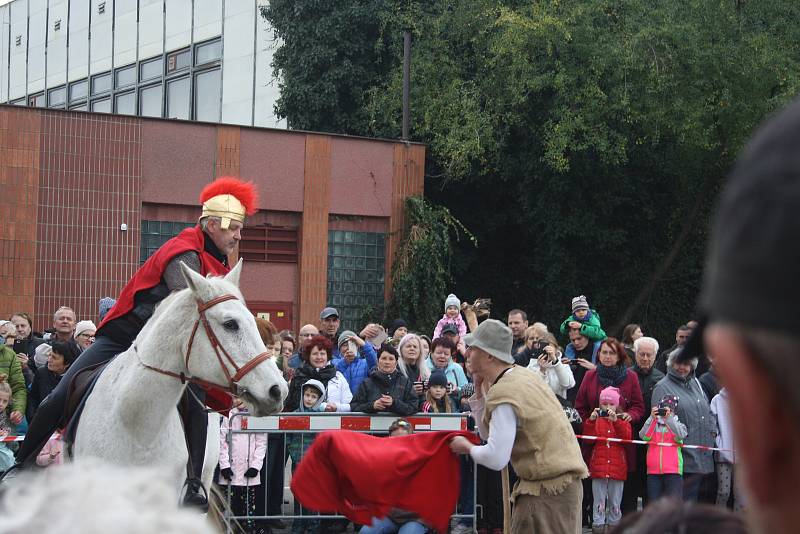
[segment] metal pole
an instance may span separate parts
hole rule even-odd
[[[410,106],[410,73],[411,51],[411,32],[407,30],[404,33],[404,50],[403,73],[403,95],[402,136],[402,140],[409,141]]]

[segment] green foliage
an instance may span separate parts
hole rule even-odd
[[[401,35],[406,27],[413,31],[412,80],[412,139],[428,144],[426,195],[468,226],[481,242],[480,249],[456,243],[451,268],[457,293],[493,298],[496,317],[515,306],[554,327],[568,313],[570,297],[584,292],[603,315],[609,334],[619,334],[625,320],[642,323],[645,331],[668,341],[692,313],[699,286],[712,203],[735,157],[760,120],[797,94],[800,82],[800,4],[794,0],[524,0],[355,1],[323,2],[298,0],[292,3],[274,2],[272,22],[285,43],[275,61],[276,72],[285,76],[289,64],[300,64],[330,48],[345,56],[358,49],[364,74],[336,77],[334,94],[351,94],[353,106],[345,108],[316,79],[320,73],[285,78],[279,113],[305,128],[387,137],[399,136],[402,92]],[[313,40],[305,37],[332,16],[341,25]],[[314,63],[326,79],[340,71],[339,62]],[[322,113],[294,93],[333,107]],[[673,265],[663,263],[673,248],[678,256]],[[431,301],[438,309],[440,297],[429,292]],[[643,303],[630,311],[628,306],[639,299]]]
[[[406,201],[405,209],[406,223],[392,271],[392,281],[393,295],[388,307],[387,321],[400,317],[404,318],[412,329],[427,333],[440,317],[443,311],[443,302],[453,286],[449,271],[449,264],[452,254],[452,239],[458,239],[462,233],[473,246],[477,245],[475,238],[446,208],[434,205],[420,197],[409,197]]]

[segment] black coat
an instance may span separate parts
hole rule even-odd
[[[307,362],[303,362],[296,372],[289,384],[289,391],[284,404],[284,411],[288,412],[297,410],[302,400],[302,386],[310,379],[315,379],[320,381],[327,390],[328,383],[336,374],[336,369],[329,361],[324,368],[318,369],[314,368]]]
[[[656,385],[666,375],[654,367],[649,374],[644,374],[637,364],[630,368],[637,374],[645,408],[645,414],[639,422],[632,426],[638,432],[641,428],[649,415],[650,408],[653,404],[652,399],[652,393]]]
[[[388,375],[380,371],[376,367],[360,385],[351,403],[351,410],[355,412],[376,413],[373,403],[384,394],[391,396],[393,400],[392,406],[386,411],[403,416],[410,415],[419,412],[419,400],[413,389],[413,383],[398,370]]]
[[[50,371],[46,365],[36,368],[35,376],[31,386],[31,389],[28,395],[27,410],[27,416],[29,421],[32,419],[40,403],[53,391],[60,381],[63,376]]]

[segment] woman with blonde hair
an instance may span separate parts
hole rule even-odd
[[[551,333],[547,332],[537,343],[543,345],[537,358],[532,357],[529,362],[528,369],[540,374],[544,380],[556,395],[566,399],[567,395],[567,390],[575,386],[575,380],[570,366],[562,361],[563,356],[560,348],[555,338]]]
[[[401,356],[398,361],[398,368],[402,374],[408,378],[413,384],[415,393],[418,397],[422,397],[424,393],[424,382],[428,380],[431,372],[427,365],[424,364],[423,353],[423,347],[421,339],[417,334],[409,333],[402,338],[398,346],[398,351]]]

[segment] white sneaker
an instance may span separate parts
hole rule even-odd
[[[451,534],[473,534],[474,531],[471,525],[467,525],[459,523],[456,523],[451,530]]]

